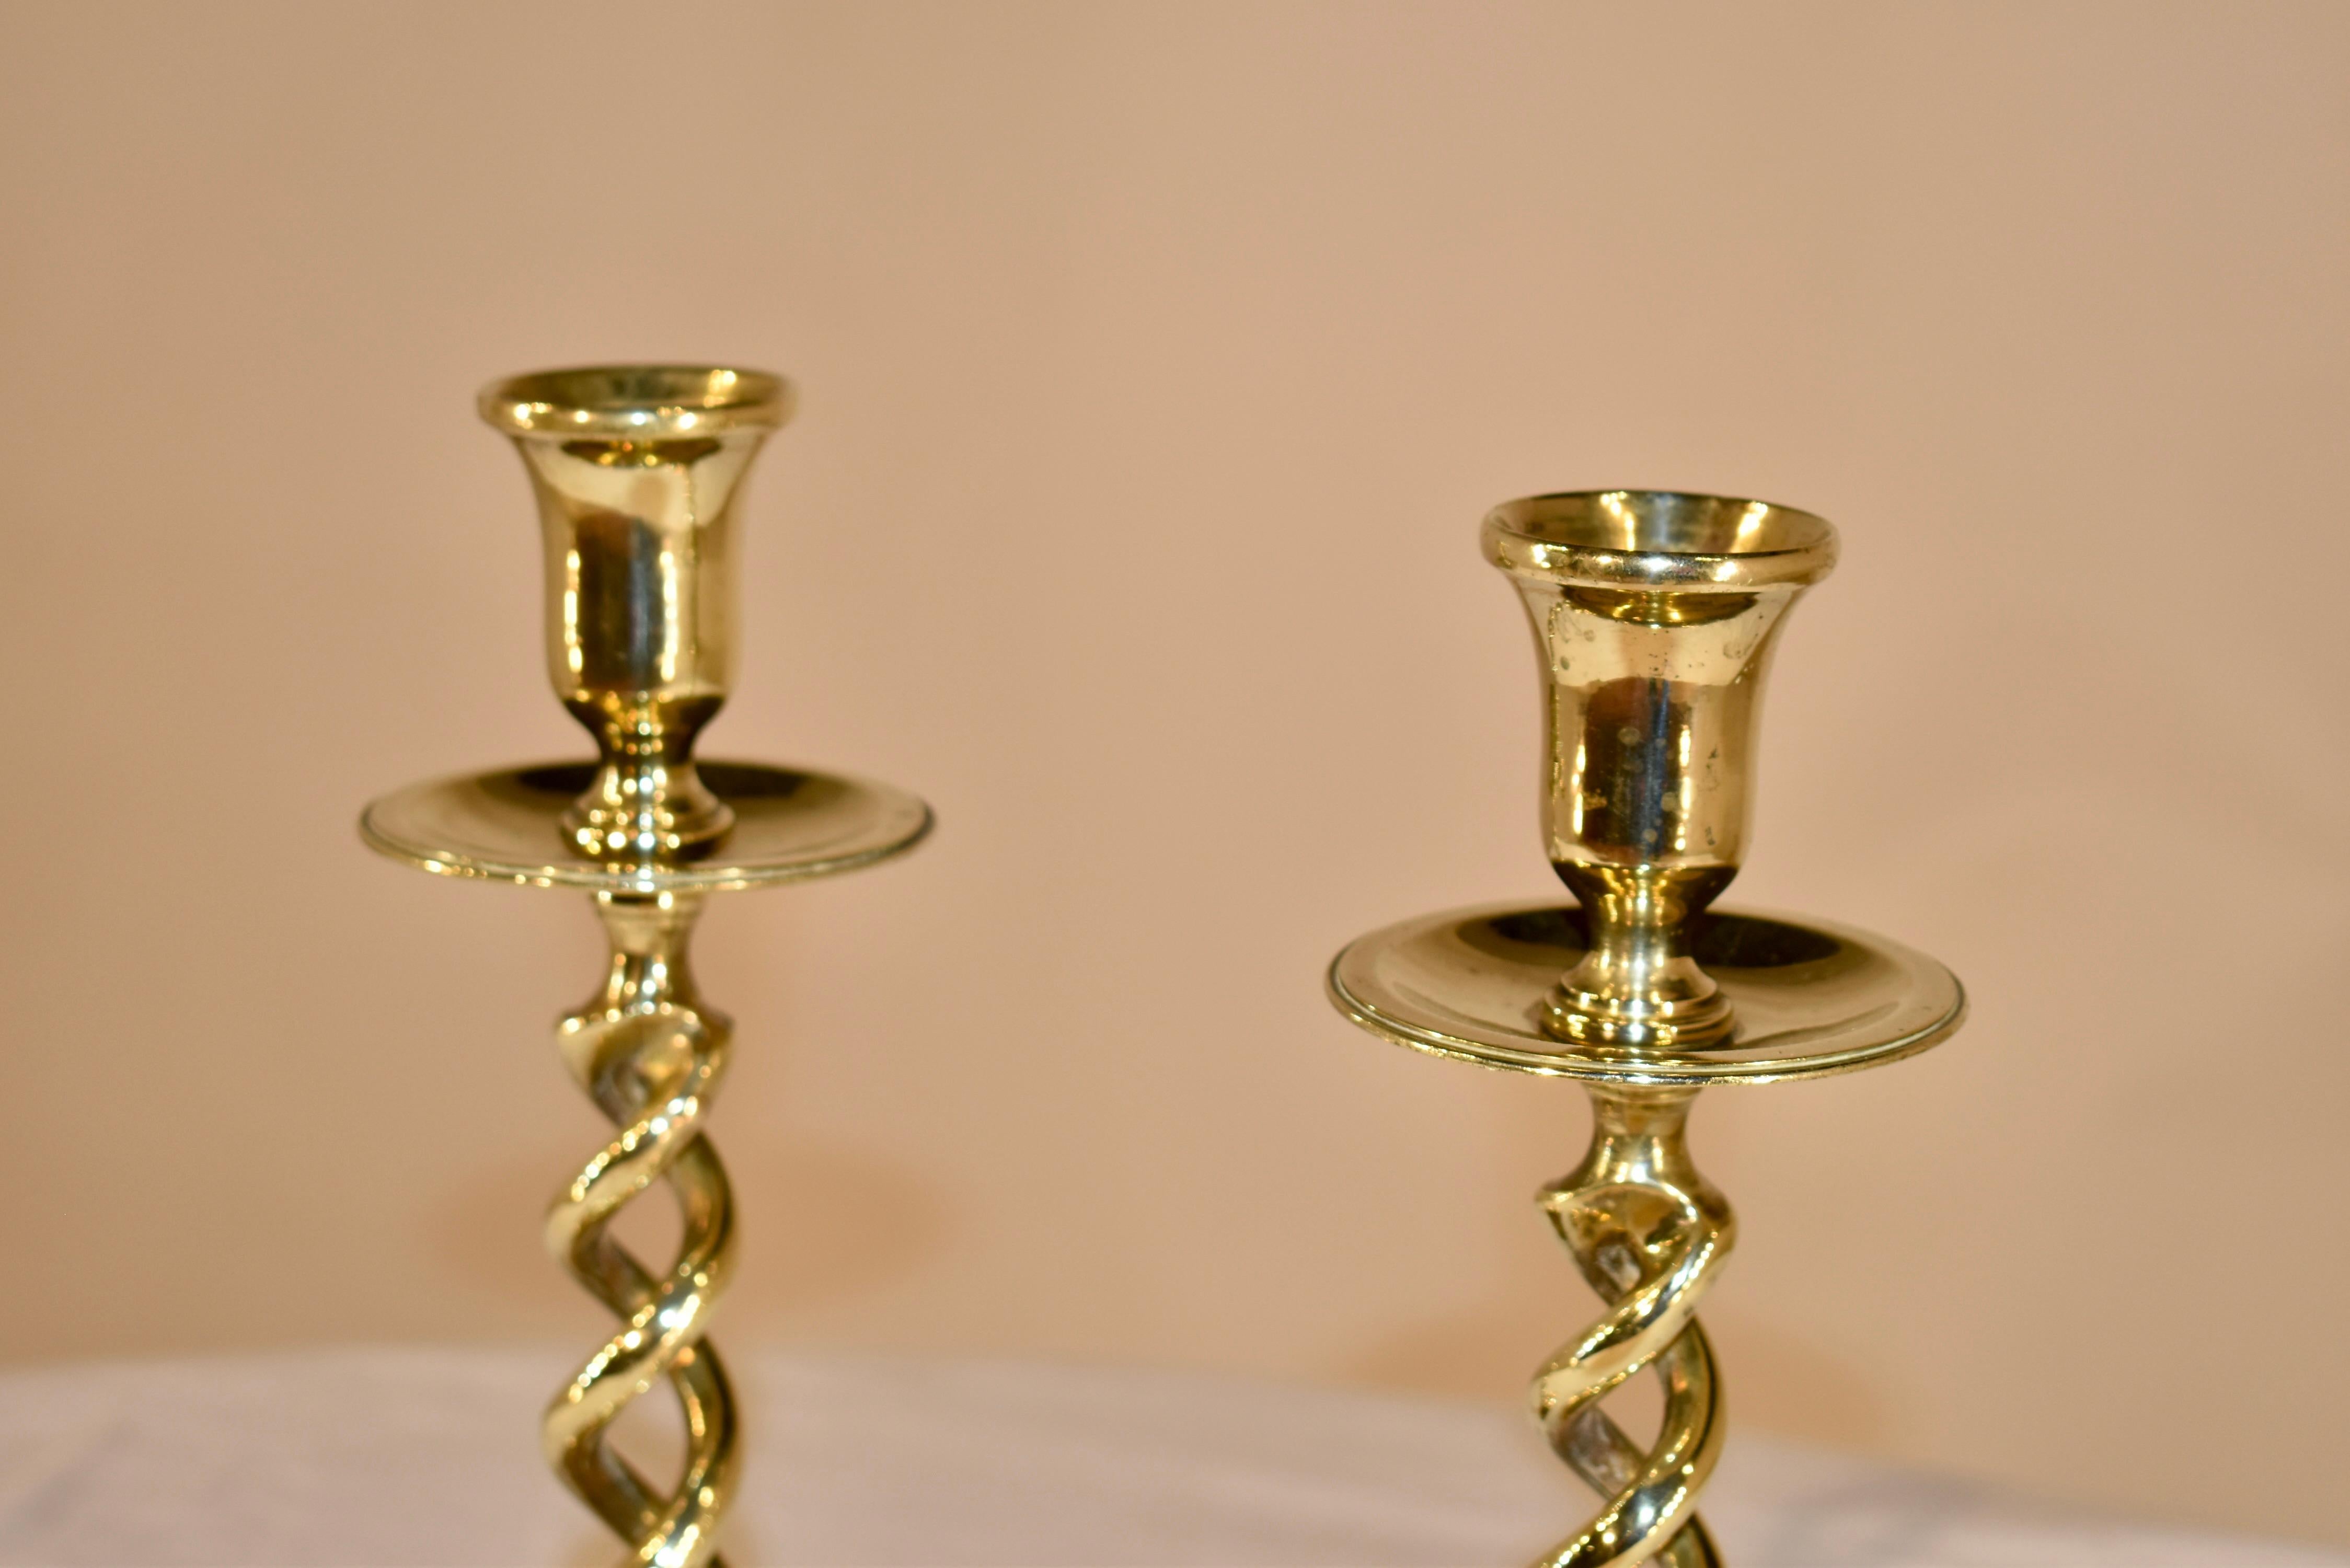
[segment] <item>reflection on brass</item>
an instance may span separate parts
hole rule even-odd
[[[735,512],[745,471],[763,441],[791,411],[788,385],[762,372],[712,368],[608,367],[525,375],[484,389],[483,417],[515,440],[536,494],[545,544],[548,671],[559,698],[597,740],[596,761],[513,768],[412,785],[367,806],[361,836],[380,853],[438,874],[591,892],[612,949],[603,986],[556,1028],[567,1065],[619,1131],[556,1197],[546,1223],[548,1246],[621,1324],[555,1398],[542,1423],[546,1455],[564,1480],[630,1548],[628,1563],[662,1568],[716,1564],[717,1529],[734,1485],[736,1422],[725,1374],[703,1333],[732,1266],[732,1199],[725,1174],[702,1127],[725,1063],[732,1023],[700,998],[687,960],[688,937],[708,895],[852,870],[910,848],[931,825],[922,802],[880,784],[790,769],[694,760],[693,742],[728,696],[736,663]],[[656,1485],[612,1449],[605,1433],[622,1408],[665,1379],[678,1400],[688,1437],[685,1467],[674,1484]],[[683,1220],[677,1258],[664,1269],[649,1268],[608,1233],[615,1215],[658,1180],[668,1184]]]
[[[1900,1059],[1946,1039],[1963,1020],[1963,990],[1943,966],[1893,941],[1833,924],[1711,908],[1738,870],[1750,822],[1759,697],[1774,639],[1796,597],[1834,566],[1836,535],[1823,519],[1756,501],[1622,491],[1535,497],[1501,506],[1484,521],[1484,551],[1512,576],[1529,610],[1545,681],[1546,765],[1541,819],[1550,860],[1576,905],[1473,909],[1406,920],[1359,939],[1337,955],[1327,976],[1330,999],[1359,1027],[1410,1048],[1498,1068],[1581,1080],[1593,1104],[1594,1140],[1582,1164],[1537,1199],[1609,1313],[1545,1362],[1533,1383],[1533,1410],[1553,1449],[1606,1500],[1595,1520],[1536,1560],[1541,1568],[1596,1568],[1656,1561],[1681,1568],[1718,1568],[1720,1554],[1695,1512],[1695,1499],[1718,1459],[1723,1430],[1718,1370],[1694,1311],[1735,1240],[1731,1209],[1691,1163],[1683,1132],[1690,1106],[1703,1086],[1821,1077]],[[1652,1443],[1635,1443],[1599,1407],[1605,1396],[1646,1368],[1662,1382],[1665,1414]]]

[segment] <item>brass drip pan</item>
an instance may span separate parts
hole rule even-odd
[[[1581,960],[1586,943],[1583,910],[1574,906],[1511,904],[1455,910],[1410,919],[1363,936],[1341,951],[1328,971],[1328,994],[1347,1018],[1377,1035],[1419,1051],[1505,1070],[1614,1083],[1690,1085],[1766,1083],[1834,1075],[1914,1055],[1950,1035],[1964,1019],[1965,993],[1954,975],[1936,961],[1887,939],[1840,925],[1760,912],[1714,911],[1692,923],[1691,954],[1733,1005],[1737,1023],[1729,1041],[1702,1050],[1637,1052],[1561,1041],[1542,1028],[1543,1006],[1560,975]]]

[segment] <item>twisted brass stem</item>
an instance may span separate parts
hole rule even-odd
[[[1696,1090],[1587,1084],[1594,1108],[1593,1145],[1578,1168],[1540,1192],[1537,1199],[1592,1286],[1614,1310],[1555,1354],[1531,1386],[1534,1411],[1555,1452],[1607,1501],[1586,1528],[1537,1560],[1536,1568],[1625,1568],[1654,1559],[1679,1568],[1719,1568],[1719,1554],[1694,1511],[1696,1498],[1718,1459],[1724,1428],[1715,1357],[1693,1312],[1733,1244],[1736,1225],[1726,1200],[1697,1171],[1687,1151],[1684,1123]],[[1643,1450],[1598,1407],[1604,1396],[1650,1366],[1665,1385],[1665,1410],[1654,1445]]]
[[[736,1459],[733,1401],[719,1360],[702,1336],[733,1262],[730,1185],[701,1127],[726,1059],[732,1022],[702,1002],[687,965],[686,947],[702,896],[598,894],[597,904],[613,947],[602,992],[558,1025],[558,1040],[572,1074],[620,1130],[558,1197],[546,1220],[546,1242],[585,1288],[613,1311],[624,1325],[578,1372],[549,1406],[543,1426],[544,1449],[561,1479],[634,1550],[630,1562],[650,1568],[717,1568],[713,1529],[733,1487]],[[606,1442],[607,1429],[621,1410],[665,1376],[679,1400],[688,1435],[684,1473],[671,1490],[655,1489]],[[658,1179],[666,1179],[680,1204],[683,1229],[675,1262],[657,1277],[608,1233],[613,1216]]]

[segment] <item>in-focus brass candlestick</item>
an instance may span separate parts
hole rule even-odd
[[[545,1451],[560,1476],[631,1549],[630,1563],[665,1568],[716,1563],[716,1529],[733,1489],[737,1450],[731,1392],[704,1328],[732,1265],[730,1188],[702,1127],[725,1061],[732,1023],[701,1000],[687,964],[687,940],[707,895],[853,870],[910,847],[931,825],[922,802],[883,784],[756,764],[694,763],[693,742],[729,694],[737,657],[734,508],[748,463],[791,411],[790,388],[773,375],[717,368],[629,366],[548,372],[498,383],[481,393],[481,414],[519,447],[537,498],[545,543],[548,667],[557,695],[597,739],[598,761],[503,770],[414,785],[367,806],[361,836],[376,850],[431,872],[591,892],[613,950],[603,988],[556,1028],[567,1065],[619,1131],[555,1199],[546,1228],[550,1248],[622,1324],[553,1401],[543,1422]],[[605,1431],[622,1408],[666,1377],[683,1410],[688,1456],[676,1485],[653,1485],[608,1447]],[[612,1217],[658,1179],[668,1181],[683,1218],[678,1257],[666,1270],[649,1269],[608,1233]]]
[[[1724,1435],[1715,1361],[1693,1311],[1732,1246],[1735,1223],[1725,1199],[1694,1168],[1683,1137],[1688,1109],[1700,1087],[1823,1076],[1894,1061],[1943,1040],[1962,1022],[1964,993],[1943,966],[1898,944],[1837,925],[1709,909],[1739,867],[1751,807],[1757,702],[1774,639],[1796,597],[1833,568],[1836,537],[1823,519],[1755,501],[1624,491],[1540,496],[1499,507],[1482,525],[1487,557],[1512,576],[1531,614],[1544,675],[1547,755],[1543,821],[1551,862],[1577,905],[1482,908],[1414,919],[1363,937],[1340,952],[1327,977],[1333,1002],[1359,1026],[1397,1044],[1492,1067],[1581,1080],[1593,1103],[1594,1139],[1583,1163],[1537,1199],[1609,1314],[1551,1357],[1533,1382],[1533,1408],[1554,1449],[1607,1500],[1594,1521],[1536,1561],[1544,1568],[1595,1568],[1658,1560],[1682,1568],[1713,1568],[1721,1559],[1693,1509]],[[1652,1446],[1637,1445],[1598,1407],[1605,1395],[1649,1366],[1664,1384],[1665,1414]]]

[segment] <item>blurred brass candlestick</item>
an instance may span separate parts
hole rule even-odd
[[[1947,1038],[1961,1023],[1965,1000],[1956,979],[1934,961],[1878,937],[1821,922],[1710,909],[1737,871],[1751,814],[1753,745],[1761,687],[1776,636],[1797,596],[1833,568],[1836,536],[1824,519],[1756,501],[1624,491],[1534,497],[1497,508],[1482,530],[1486,556],[1511,575],[1530,612],[1544,676],[1547,753],[1542,821],[1550,858],[1575,906],[1503,906],[1427,916],[1362,937],[1337,955],[1327,978],[1333,1003],[1359,1026],[1395,1043],[1483,1065],[1581,1081],[1593,1102],[1594,1138],[1583,1163],[1537,1199],[1609,1314],[1554,1355],[1534,1379],[1533,1410],[1554,1449],[1607,1501],[1592,1522],[1535,1561],[1544,1568],[1596,1568],[1657,1560],[1682,1568],[1715,1568],[1721,1558],[1693,1508],[1724,1435],[1714,1356],[1693,1312],[1735,1241],[1731,1210],[1690,1160],[1685,1117],[1700,1087],[1823,1076],[1897,1060]],[[1598,1407],[1605,1396],[1648,1367],[1662,1380],[1666,1406],[1657,1439],[1644,1449]]]
[[[631,1549],[630,1563],[677,1568],[716,1563],[716,1530],[734,1485],[735,1422],[726,1377],[703,1333],[733,1260],[730,1187],[702,1126],[724,1064],[732,1023],[701,1000],[687,962],[688,937],[708,895],[852,870],[907,849],[928,831],[931,816],[920,800],[879,784],[754,764],[695,763],[693,742],[728,696],[737,659],[734,512],[748,463],[791,411],[788,385],[764,373],[715,368],[626,366],[558,371],[512,379],[481,393],[482,416],[519,447],[537,499],[545,544],[548,670],[558,697],[597,740],[597,761],[502,770],[414,785],[368,805],[360,832],[376,850],[431,872],[589,891],[612,949],[603,988],[556,1028],[567,1065],[619,1131],[555,1199],[546,1227],[549,1247],[622,1324],[553,1401],[543,1422],[544,1449],[560,1476]],[[605,1433],[622,1408],[666,1377],[680,1403],[688,1437],[684,1470],[672,1487],[654,1486],[608,1446]],[[678,1257],[664,1270],[649,1269],[608,1233],[613,1216],[658,1179],[669,1184],[682,1215]]]

